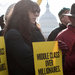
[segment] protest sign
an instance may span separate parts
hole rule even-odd
[[[5,46],[4,37],[2,36],[0,36],[0,75],[8,75],[7,63],[6,56],[6,51]]]
[[[58,49],[58,42],[56,41],[52,41],[54,42],[33,42],[33,46],[34,60],[35,71],[35,75],[63,75],[62,62],[62,54],[61,50]]]

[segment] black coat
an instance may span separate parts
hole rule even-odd
[[[8,67],[9,75],[35,75],[34,68],[33,52],[32,48],[25,43],[23,38],[20,33],[16,30],[14,29],[12,29],[8,31],[5,36],[6,49],[7,59]],[[44,41],[42,34],[41,37],[39,37],[39,34],[41,34],[40,31],[38,35],[37,35],[39,39],[40,38],[42,37],[41,41]],[[37,31],[36,35],[37,33],[38,33]]]
[[[54,41],[59,32],[63,31],[62,30],[66,28],[66,26],[62,24],[60,24],[58,28],[54,29],[49,35],[47,41]]]

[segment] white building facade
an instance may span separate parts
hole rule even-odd
[[[46,6],[46,11],[41,17],[39,20],[40,26],[41,24],[41,28],[42,34],[43,34],[45,39],[47,39],[52,30],[59,26],[55,16],[49,11],[49,7],[48,2]]]

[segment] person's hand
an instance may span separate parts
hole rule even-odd
[[[69,49],[66,43],[60,40],[58,40],[58,45],[59,49],[61,49],[63,54],[67,52]]]

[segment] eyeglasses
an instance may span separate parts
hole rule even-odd
[[[59,18],[61,19],[66,15],[63,15]]]
[[[38,12],[36,13],[40,13],[40,9],[36,9],[38,8],[34,9],[31,11],[34,13]]]
[[[67,10],[60,16],[60,20],[61,19],[65,16],[67,16],[63,14],[67,14],[71,11]]]

